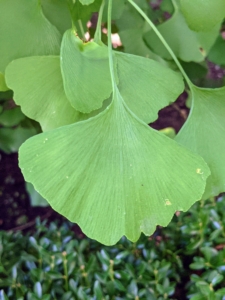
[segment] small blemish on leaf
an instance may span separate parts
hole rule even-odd
[[[203,173],[199,167],[196,171],[197,174],[203,174]]]
[[[168,206],[172,205],[172,204],[169,199],[165,199],[165,205]]]

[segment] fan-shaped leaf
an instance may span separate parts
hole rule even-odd
[[[126,235],[131,241],[136,241],[142,231],[148,235],[152,234],[157,224],[164,226],[168,224],[176,210],[187,210],[196,200],[200,199],[205,187],[205,181],[209,174],[209,170],[202,158],[190,152],[162,134],[152,129],[135,117],[128,109],[117,90],[111,106],[99,115],[88,120],[56,129],[36,136],[24,143],[20,149],[20,166],[27,181],[32,183],[40,194],[49,201],[50,205],[73,222],[77,222],[88,236],[108,245],[116,243],[122,235]]]
[[[61,67],[65,91],[65,92],[73,107],[79,111],[84,113],[88,113],[101,107],[104,100],[108,98],[112,91],[110,75],[109,69],[107,48],[105,46],[101,46],[94,42],[83,43],[83,41],[79,39],[74,31],[70,30],[65,33],[62,44],[61,53]]]
[[[4,72],[8,63],[17,58],[38,55],[42,55],[59,54],[60,49],[61,37],[59,32],[44,16],[42,12],[41,7],[38,3],[38,0],[0,0],[0,58],[1,56],[0,65],[0,71]]]
[[[225,138],[224,140],[225,134],[225,88],[213,89],[204,89],[193,86],[192,108],[188,119],[176,137],[175,140],[194,152],[202,156],[210,167],[211,173],[207,181],[206,191],[204,197],[205,198],[218,195],[220,193],[225,191]]]
[[[32,57],[19,59],[10,63],[6,70],[6,76],[8,85],[14,90],[14,99],[17,104],[21,106],[23,112],[29,117],[37,121],[41,124],[43,131],[49,130],[81,120],[85,119],[89,116],[76,111],[70,104],[65,94],[60,69],[60,61],[59,57],[50,56],[46,57]]]
[[[180,2],[182,11],[185,17],[189,27],[193,30],[198,31],[211,31],[212,28],[221,23],[225,16],[225,1],[223,0],[203,0],[205,1],[199,0],[192,1],[188,0],[181,0]]]
[[[163,36],[171,48],[178,57],[184,61],[191,61],[198,62],[203,61],[208,52],[215,41],[218,35],[219,27],[213,29],[209,32],[205,33],[201,32],[198,33],[191,30],[188,26],[181,12],[176,11],[172,17],[172,18],[157,27],[159,31]],[[166,59],[171,59],[170,55],[162,43],[153,31],[151,30],[144,35],[144,39],[148,45],[152,50]]]
[[[120,53],[116,53],[119,82],[119,88],[126,103],[133,112],[141,119],[145,122],[148,123],[152,122],[157,119],[159,110],[173,102],[182,92],[184,88],[184,84],[181,75],[163,66],[159,63],[153,60],[133,55]]]

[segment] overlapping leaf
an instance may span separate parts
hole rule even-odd
[[[211,31],[212,28],[221,23],[225,16],[225,1],[223,0],[203,0],[205,1],[199,0],[192,1],[188,0],[181,0],[180,2],[182,11],[190,28],[193,30],[198,31]]]
[[[200,199],[205,187],[205,180],[209,174],[209,170],[202,158],[195,155],[168,138],[144,124],[131,113],[124,103],[120,95],[117,91],[110,107],[97,116],[88,120],[43,133],[28,140],[20,147],[19,162],[26,180],[34,184],[35,188],[43,197],[47,199],[51,206],[72,221],[77,222],[88,236],[108,245],[114,244],[125,234],[132,242],[137,240],[141,232],[150,235],[154,231],[157,224],[164,226],[168,224],[176,210],[187,210],[195,201]]]
[[[133,55],[120,53],[116,53],[119,82],[119,88],[126,103],[133,112],[142,120],[147,123],[152,122],[157,119],[159,110],[173,102],[182,92],[184,88],[184,84],[181,75],[165,67],[153,60]]]
[[[57,29],[44,17],[40,6],[38,0],[0,0],[0,72],[4,73],[5,69],[9,62],[17,58],[38,55],[42,55],[59,54],[61,39],[61,35]]]
[[[195,32],[190,29],[189,28],[182,14],[177,9],[171,19],[156,27],[163,36],[168,44],[177,56],[184,61],[191,61],[198,62],[203,61],[208,52],[218,36],[219,26],[206,33],[202,32]],[[161,56],[166,59],[171,59],[170,55],[162,43],[152,30],[143,35],[146,42],[152,50]]]
[[[39,122],[44,132],[45,131],[65,125],[73,123],[80,120],[86,119],[88,116],[79,112],[72,108],[65,94],[60,69],[60,61],[59,57],[50,56],[44,57],[32,57],[19,59],[10,63],[6,70],[6,76],[8,85],[14,92],[14,99],[17,104],[21,106],[24,113],[29,117]]]
[[[225,117],[225,88],[213,89],[206,89],[198,88],[193,86],[193,90],[192,107],[190,115],[186,123],[176,137],[176,141],[180,143],[189,149],[203,157],[211,169],[211,174],[207,181],[207,185],[204,197],[205,198],[218,195],[220,193],[225,191]]]
[[[85,44],[77,37],[75,31],[70,30],[65,33],[63,38],[61,50],[61,68],[64,84],[65,92],[72,106],[77,110],[84,113],[88,113],[101,107],[104,100],[108,98],[112,91],[109,68],[107,47],[101,46],[94,42],[89,42]]]
[[[60,69],[59,57],[34,57],[19,59],[10,63],[6,70],[6,76],[9,87],[14,90],[14,98],[17,104],[21,106],[24,113],[31,118],[36,120],[41,124],[43,131],[48,130],[89,118],[99,112],[99,110],[86,114],[81,113],[72,108],[65,94]],[[142,120],[147,123],[153,122],[157,117],[158,110],[166,106],[177,98],[183,89],[183,82],[181,76],[173,71],[162,66],[155,61],[132,55],[116,53],[116,58],[118,62],[118,74],[120,81],[120,88],[125,101],[131,110]],[[92,90],[87,90],[88,100],[92,95]],[[104,78],[99,88],[106,86]],[[104,110],[108,103],[106,101],[100,110]],[[77,92],[78,96],[83,91],[78,88]],[[83,82],[86,86],[90,83],[87,80]],[[111,86],[108,91],[111,92]]]

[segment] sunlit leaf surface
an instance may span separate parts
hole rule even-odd
[[[211,170],[211,175],[207,181],[207,186],[204,198],[208,198],[210,196],[215,196],[225,191],[225,113],[225,88],[213,89],[205,89],[194,87],[193,86],[192,108],[188,119],[183,127],[176,137],[175,140],[186,147],[202,156],[209,166]]]
[[[72,221],[77,222],[88,236],[108,245],[114,244],[125,234],[132,242],[137,240],[141,232],[149,235],[153,233],[157,224],[166,226],[176,210],[187,210],[195,201],[200,200],[205,188],[205,181],[209,174],[209,170],[202,158],[190,152],[162,134],[152,129],[135,117],[126,106],[117,90],[113,101],[110,107],[97,116],[85,121],[63,127],[35,136],[24,143],[20,149],[19,159],[21,168],[26,180],[34,185],[36,190],[49,202],[51,206]]]

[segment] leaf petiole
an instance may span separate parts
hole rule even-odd
[[[110,73],[112,85],[112,89],[113,95],[115,94],[117,85],[116,84],[115,71],[114,73],[113,56],[112,47],[111,34],[112,30],[111,29],[111,23],[112,5],[112,0],[109,0],[108,9],[108,22],[107,26],[108,36],[108,51],[109,61]]]
[[[94,41],[97,43],[101,42],[101,38],[102,34],[101,29],[102,17],[105,4],[105,0],[103,0],[99,11],[97,25],[94,37]]]

